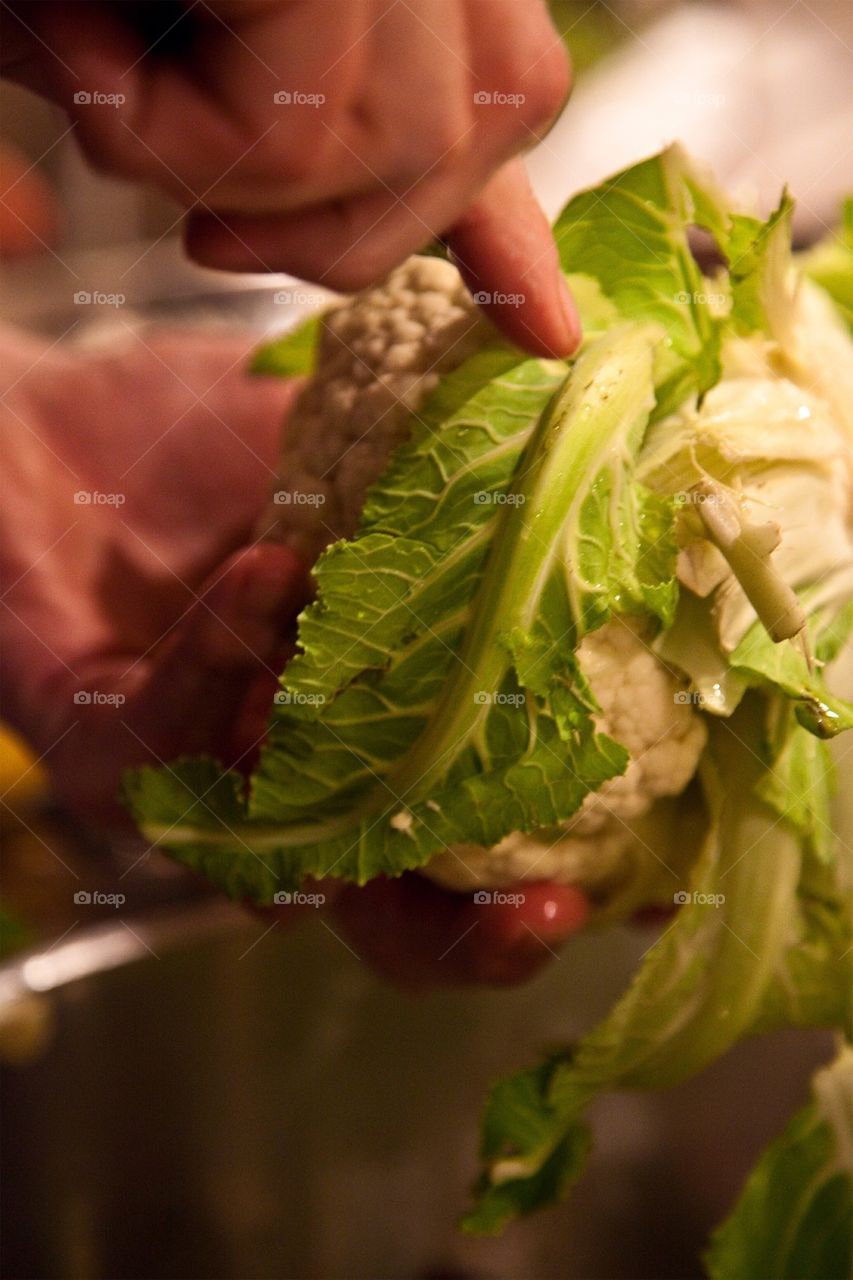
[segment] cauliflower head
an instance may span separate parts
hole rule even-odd
[[[811,324],[799,322],[800,348],[784,368],[771,344],[731,337],[723,349],[724,377],[698,407],[692,401],[650,429],[637,469],[652,490],[677,501],[678,573],[689,601],[663,639],[640,617],[616,616],[582,638],[577,650],[578,664],[597,705],[595,725],[629,752],[627,767],[587,795],[572,818],[555,826],[507,835],[493,846],[449,843],[423,867],[424,874],[451,889],[464,890],[546,879],[583,886],[609,915],[615,903],[671,900],[671,885],[698,849],[697,800],[679,804],[698,768],[707,739],[706,714],[729,714],[743,695],[747,681],[727,669],[725,661],[762,610],[792,635],[803,627],[795,588],[818,580],[829,598],[853,588],[850,501],[850,450],[831,379],[817,380],[804,343],[840,348],[838,339],[814,322],[820,303],[806,289],[801,300]],[[423,404],[442,377],[457,368],[491,336],[490,326],[478,314],[455,267],[442,259],[414,257],[390,274],[385,282],[332,309],[322,320],[315,371],[286,426],[279,485],[291,497],[264,514],[276,520],[276,536],[313,561],[329,543],[355,533],[367,490],[385,469],[392,451],[407,438]],[[726,518],[749,543],[748,556],[761,570],[747,591],[724,540]],[[822,517],[825,536],[814,540],[807,526]],[[409,828],[405,808],[395,818],[402,832]]]

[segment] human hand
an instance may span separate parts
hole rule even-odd
[[[113,798],[124,767],[207,751],[247,770],[263,736],[276,679],[287,657],[292,621],[307,595],[306,571],[285,547],[248,543],[274,476],[281,417],[293,400],[296,385],[244,376],[251,339],[177,334],[152,337],[130,332],[115,348],[81,353],[8,330],[0,335],[6,381],[0,401],[0,435],[7,500],[0,511],[0,568],[4,582],[0,626],[4,655],[3,711],[45,760],[59,798],[73,811],[102,825],[123,816]],[[394,881],[378,880],[363,888],[326,881],[326,923],[360,958],[408,988],[465,982],[509,983],[525,979],[550,959],[559,943],[584,922],[588,905],[578,889],[526,884],[522,905],[480,905],[411,874]],[[288,906],[274,917],[287,922],[299,911]]]
[[[202,0],[194,5],[37,2],[7,5],[4,74],[61,103],[76,122],[78,137],[94,165],[112,174],[156,183],[189,209],[187,236],[191,254],[208,265],[239,270],[283,270],[346,292],[374,282],[436,235],[445,236],[470,287],[490,299],[484,306],[512,340],[539,354],[566,355],[580,337],[577,316],[559,270],[552,238],[517,155],[546,132],[569,92],[569,62],[542,0],[347,0]]]
[[[8,330],[1,336],[5,385],[0,412],[5,493],[0,520],[0,566],[6,586],[0,620],[4,651],[4,712],[49,765],[55,790],[68,808],[101,821],[120,813],[113,800],[122,770],[131,763],[170,759],[182,752],[213,751],[233,763],[260,739],[278,673],[285,659],[288,627],[307,594],[306,570],[284,547],[248,544],[273,478],[282,414],[294,397],[296,385],[248,378],[244,370],[253,339],[177,334],[144,337],[130,330],[110,349],[82,353]]]
[[[60,218],[56,200],[50,187],[24,154],[5,141],[0,144],[0,248],[0,259],[20,258],[37,254],[50,247],[57,237]]]

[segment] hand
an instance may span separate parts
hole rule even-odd
[[[187,233],[190,252],[205,264],[237,270],[283,270],[346,292],[374,282],[436,235],[446,237],[470,286],[494,299],[484,305],[511,339],[539,354],[567,355],[577,345],[580,324],[558,268],[553,240],[516,156],[545,133],[565,101],[570,83],[567,57],[542,0],[204,0],[194,5],[41,1],[6,5],[4,74],[62,104],[76,122],[78,137],[94,165],[112,174],[156,183],[190,210]]]
[[[51,189],[26,156],[4,141],[0,147],[0,259],[11,259],[39,254],[57,240],[60,219],[58,207]]]
[[[0,568],[5,589],[0,610],[5,714],[43,756],[59,798],[74,812],[103,824],[125,816],[113,800],[123,768],[145,762],[166,762],[180,754],[209,752],[242,769],[249,768],[262,738],[278,674],[288,655],[292,623],[307,594],[306,570],[285,547],[248,543],[273,481],[281,418],[295,396],[295,385],[244,375],[252,338],[134,334],[130,330],[118,346],[84,354],[10,331],[0,334],[5,378],[0,413],[5,502],[0,510]],[[405,987],[469,981],[504,983],[522,980],[550,959],[556,946],[585,920],[588,905],[579,890],[557,886],[525,885],[523,906],[478,906],[472,896],[447,893],[415,874],[358,888],[326,881],[329,926],[362,958]],[[281,908],[280,919],[292,919],[297,909]]]
[[[84,354],[8,331],[0,336],[6,385],[0,415],[5,489],[0,521],[0,566],[6,588],[0,618],[4,655],[4,713],[45,758],[58,795],[70,809],[102,821],[121,813],[113,800],[122,770],[131,763],[172,759],[176,754],[211,751],[234,763],[261,737],[292,621],[308,590],[305,569],[289,551],[272,545],[248,545],[274,476],[282,414],[296,393],[293,384],[246,377],[245,366],[254,339],[173,334],[144,337],[129,331],[109,350]]]

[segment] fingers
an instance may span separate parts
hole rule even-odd
[[[468,287],[501,331],[520,347],[545,356],[566,356],[576,351],[581,335],[580,318],[561,271],[557,250],[548,222],[532,191],[522,160],[516,159],[501,169],[446,236],[454,259]]]
[[[73,8],[47,0],[38,6],[23,6],[36,41],[53,54],[55,80],[93,163],[122,176],[153,180],[197,213],[189,241],[194,256],[207,264],[238,269],[277,268],[348,290],[372,282],[435,235],[458,223],[457,253],[472,252],[472,275],[491,281],[501,219],[511,241],[516,210],[523,214],[523,240],[537,257],[542,250],[540,229],[519,177],[499,183],[490,199],[463,215],[497,167],[541,136],[563,104],[570,85],[567,58],[541,0],[420,0],[410,5],[361,0],[337,7],[330,22],[326,2],[209,4],[181,19],[184,46],[180,57],[162,58],[127,20],[120,7],[79,1]],[[495,302],[495,318],[510,335],[537,350],[566,352],[568,339],[558,304],[537,302],[547,263],[528,281],[535,300],[512,315]],[[518,294],[517,271],[500,272],[498,294]],[[466,227],[480,227],[486,248],[472,250]],[[514,196],[502,211],[501,195]]]
[[[240,767],[248,761],[247,750],[263,734],[277,675],[287,659],[291,626],[308,593],[307,571],[285,547],[264,544],[237,552],[199,591],[196,603],[159,648],[140,658],[109,657],[79,673],[72,689],[55,681],[53,702],[61,709],[63,700],[73,704],[61,719],[71,721],[51,749],[49,763],[57,797],[71,810],[87,818],[110,823],[127,821],[127,815],[114,800],[125,768],[145,763],[165,764],[179,755],[212,754],[229,766]],[[245,709],[259,677],[267,686],[256,706],[265,708],[253,724],[253,740],[245,740]]]
[[[417,874],[409,873],[396,880],[378,879],[362,888],[346,885],[332,904],[339,928],[356,954],[396,984],[412,990],[477,983],[499,986],[524,982],[555,957],[560,944],[584,925],[590,909],[584,894],[575,887],[538,883],[515,886],[522,903],[482,904],[469,895],[449,893]]]
[[[15,258],[36,254],[50,247],[57,240],[59,225],[59,210],[51,188],[28,158],[9,144],[0,145],[0,258]]]
[[[175,753],[213,752],[231,763],[235,755],[234,730],[250,689],[260,677],[266,685],[266,712],[280,670],[294,619],[310,594],[306,569],[290,549],[280,545],[262,544],[237,552],[198,593],[196,603],[159,654],[155,654],[141,689],[130,710],[138,736],[158,755],[168,758]]]
[[[259,269],[284,270],[346,292],[364,288],[424,244],[433,232],[441,231],[454,206],[446,206],[447,192],[438,183],[421,187],[403,201],[383,193],[299,214],[270,219],[200,215],[189,220],[186,243],[191,256],[203,263],[230,270]],[[455,260],[472,293],[511,342],[538,355],[563,357],[575,351],[580,340],[580,319],[561,272],[557,251],[547,221],[531,189],[522,161],[509,162],[491,181],[481,196],[457,219],[447,236]]]

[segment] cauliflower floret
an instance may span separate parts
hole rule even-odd
[[[342,304],[324,317],[315,376],[308,383],[286,425],[279,474],[281,478],[277,499],[263,515],[258,533],[285,542],[313,562],[328,543],[354,534],[368,487],[381,474],[391,450],[407,436],[410,418],[443,376],[458,366],[481,345],[489,326],[472,301],[455,266],[441,259],[415,256],[399,267],[381,284]]]
[[[511,834],[492,849],[472,845],[457,846],[435,857],[425,869],[426,875],[449,888],[499,887],[522,880],[550,880],[581,885],[594,893],[622,878],[637,862],[660,861],[660,855],[648,838],[659,822],[640,822],[661,798],[680,795],[694,774],[707,737],[706,727],[679,679],[662,664],[647,645],[643,625],[616,618],[583,639],[578,651],[579,663],[601,708],[596,727],[623,745],[632,757],[625,773],[588,795],[577,814],[556,830]]]

